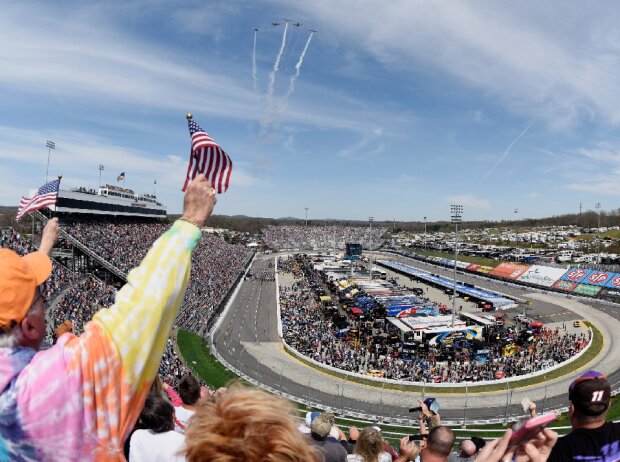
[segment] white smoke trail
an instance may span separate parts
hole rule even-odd
[[[268,86],[267,95],[268,101],[273,96],[275,81],[276,72],[279,70],[280,61],[285,48],[286,42],[286,37],[288,26],[288,22],[286,22],[282,38],[281,46],[279,52],[277,56],[272,70],[269,76],[269,82]]]
[[[296,72],[290,79],[289,88],[287,94],[285,95],[285,99],[289,97],[293,93],[294,89],[294,85],[297,78],[299,77],[302,64],[310,43],[314,33],[315,32],[311,32],[308,38],[304,48],[295,67]]]
[[[252,75],[253,79],[254,91],[257,92],[258,90],[257,67],[256,64],[256,50],[257,36],[257,32],[255,29],[254,34],[253,50],[252,59]]]
[[[506,150],[503,154],[497,161],[491,169],[481,178],[480,183],[486,179],[497,167],[504,159],[507,156],[511,149],[522,136],[524,136],[529,129],[532,125],[534,121],[532,120],[525,128],[510,144]]]

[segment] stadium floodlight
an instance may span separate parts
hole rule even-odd
[[[46,173],[46,178],[45,183],[49,182],[48,181],[49,170],[50,158],[51,150],[54,149],[55,149],[55,142],[48,140],[47,139],[46,146],[48,149],[48,157]]]
[[[308,212],[309,208],[307,207],[305,207],[305,225],[307,228],[308,224]]]
[[[455,238],[454,261],[454,276],[453,285],[452,308],[452,328],[455,324],[456,312],[455,303],[456,305],[457,268],[458,248],[458,224],[462,222],[463,205],[457,204],[451,204],[451,221],[455,226]]]
[[[597,210],[597,264],[599,264],[599,266],[601,262],[600,243],[600,210],[601,206],[600,202],[596,202],[595,207]]]
[[[372,224],[374,220],[374,217],[369,217],[370,233],[370,237],[369,235],[370,241],[369,250],[372,251],[373,244],[372,229]],[[372,280],[372,256],[369,252],[370,277],[370,280]]]
[[[101,164],[100,163],[98,168],[99,170],[99,188],[101,188],[101,178],[102,172],[104,169],[104,165]]]
[[[519,213],[518,209],[516,209],[514,210],[515,218],[515,246],[517,250],[518,248],[518,236],[517,229],[518,213]],[[516,254],[515,257],[516,259]]]
[[[424,216],[424,249],[426,252],[427,248],[427,218],[428,217]]]

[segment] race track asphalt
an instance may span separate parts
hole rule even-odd
[[[567,386],[582,370],[558,379],[547,381],[542,376],[540,384],[514,389],[508,384],[505,391],[486,393],[441,394],[429,386],[424,393],[401,392],[382,388],[381,381],[374,387],[337,378],[307,366],[283,350],[278,334],[276,303],[276,285],[274,281],[260,281],[261,273],[273,273],[274,268],[267,265],[273,263],[275,255],[258,254],[250,270],[256,277],[242,281],[213,337],[214,347],[227,362],[254,379],[284,393],[328,407],[342,409],[347,413],[358,413],[395,419],[412,419],[407,409],[417,405],[417,399],[436,395],[442,407],[442,420],[455,424],[466,420],[470,424],[488,419],[509,418],[524,415],[520,405],[521,398],[527,397],[537,401],[539,412],[567,407]],[[532,313],[538,313],[542,322],[569,322],[575,319],[588,319],[598,327],[605,337],[604,350],[583,370],[594,368],[606,372],[613,388],[620,388],[620,343],[614,343],[613,333],[620,331],[620,306],[602,304],[594,300],[586,300],[535,292],[528,288],[516,287],[487,279],[459,273],[458,279],[486,288],[532,300]],[[453,276],[450,270],[392,255],[382,255],[381,257],[395,260],[449,277]]]

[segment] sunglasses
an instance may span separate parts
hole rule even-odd
[[[569,387],[569,393],[573,391],[576,386],[580,383],[593,379],[607,379],[606,375],[595,371],[591,371],[594,372],[590,375],[580,377],[574,380]]]

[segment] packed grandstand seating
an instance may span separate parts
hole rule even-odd
[[[219,237],[205,233],[192,257],[192,276],[183,305],[175,323],[180,327],[195,332],[200,332],[247,263],[252,252],[243,247],[229,244]],[[67,232],[107,261],[124,272],[128,272],[139,264],[153,243],[169,226],[158,222],[126,222],[94,220],[90,221],[82,220],[78,222],[69,222],[65,224]]]
[[[343,250],[346,243],[361,243],[364,249],[378,249],[383,242],[382,237],[388,229],[379,227],[372,228],[368,227],[332,226],[268,226],[263,231],[263,238],[266,245],[273,249],[328,250],[332,249]]]
[[[198,333],[206,324],[249,260],[251,253],[243,247],[231,245],[218,237],[205,233],[192,257],[192,277],[181,309],[175,324],[179,327]],[[48,330],[45,341],[54,343],[56,335],[55,328],[69,320],[73,334],[81,335],[85,325],[99,309],[113,305],[115,288],[94,276],[76,274],[53,259],[53,274],[45,284],[43,296],[47,301],[48,310],[46,314]],[[125,272],[138,265],[152,244],[170,226],[159,223],[104,223],[84,220],[83,222],[71,222],[66,229],[75,237],[105,259]],[[169,339],[159,370],[160,377],[169,384],[176,384],[180,378],[188,372],[173,348],[173,342]],[[23,255],[35,250],[31,242],[13,230],[0,230],[0,244]]]
[[[301,353],[319,362],[348,371],[363,374],[378,374],[382,377],[415,382],[453,382],[491,380],[527,374],[550,367],[567,360],[579,352],[588,341],[585,334],[572,334],[557,330],[544,330],[536,335],[525,329],[502,341],[484,342],[465,341],[452,344],[425,345],[421,343],[412,350],[405,349],[403,344],[396,338],[391,341],[382,318],[369,313],[362,321],[351,315],[346,326],[337,326],[334,321],[336,313],[322,307],[317,294],[317,288],[329,286],[329,282],[321,279],[319,273],[311,268],[309,259],[304,256],[298,256],[294,259],[279,258],[278,270],[290,273],[295,280],[291,285],[280,289],[280,301],[284,340]],[[476,357],[478,351],[484,351],[484,357]],[[364,296],[363,292],[358,292],[357,297]]]

